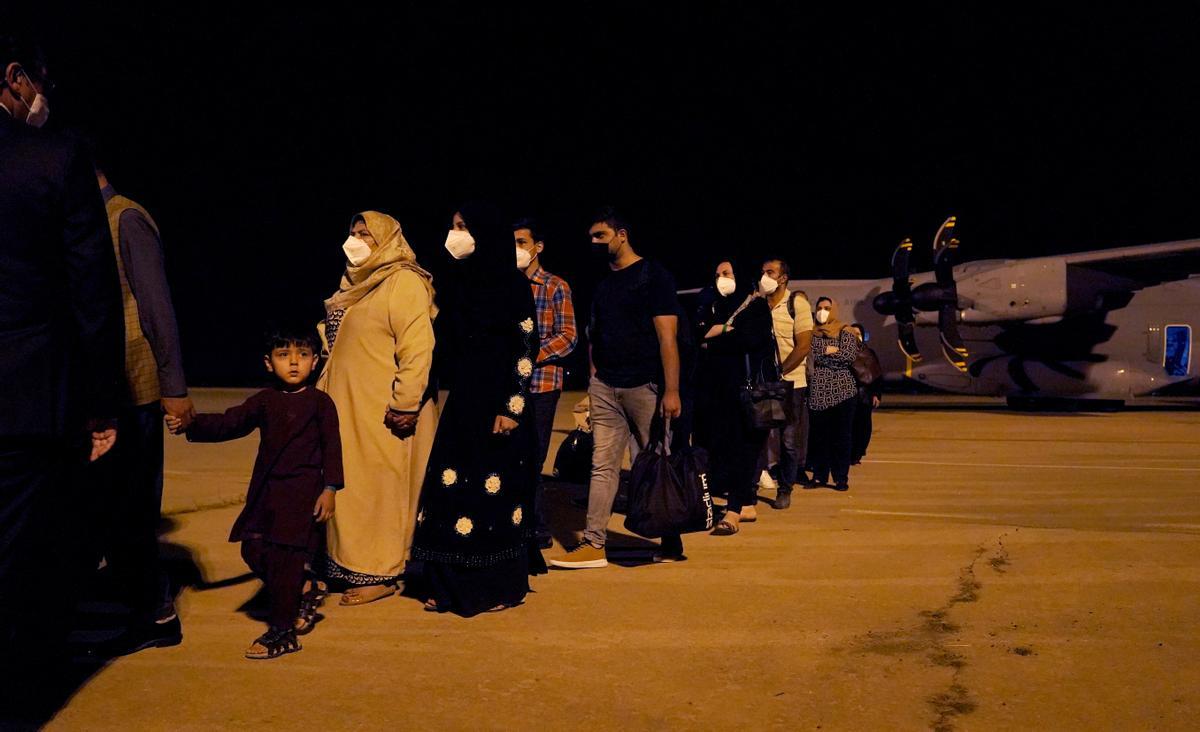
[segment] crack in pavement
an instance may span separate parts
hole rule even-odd
[[[951,679],[944,690],[927,698],[926,703],[934,714],[930,727],[936,732],[953,732],[957,718],[973,713],[978,705],[961,677],[968,665],[967,659],[948,642],[950,636],[960,631],[961,627],[949,618],[953,609],[960,604],[978,602],[983,586],[977,575],[977,566],[987,555],[986,562],[996,574],[1004,574],[1012,561],[1004,544],[1006,532],[991,543],[980,545],[969,563],[960,570],[954,593],[940,607],[920,612],[922,621],[912,628],[888,633],[869,631],[859,642],[859,652],[888,656],[923,654],[930,668],[952,670]]]

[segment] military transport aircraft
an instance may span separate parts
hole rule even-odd
[[[1200,395],[1200,380],[1192,358],[1193,334],[1200,325],[1200,239],[1016,260],[985,260],[955,264],[959,249],[954,216],[941,225],[932,243],[933,272],[909,273],[915,247],[907,238],[896,248],[890,280],[798,280],[789,287],[805,291],[811,302],[824,295],[837,301],[843,322],[861,322],[875,337],[872,342],[890,382],[908,380],[952,393],[1009,397],[1010,403],[1049,398],[1119,401],[1146,396]]]

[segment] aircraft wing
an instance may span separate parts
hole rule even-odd
[[[1200,274],[1200,239],[1189,240],[1076,253],[1063,256],[1067,265],[1073,267],[1082,267],[1136,283],[1141,287],[1148,287],[1166,282],[1186,279],[1193,274]]]

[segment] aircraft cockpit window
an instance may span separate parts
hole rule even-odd
[[[1188,375],[1190,366],[1191,325],[1167,325],[1165,329],[1163,366],[1168,376],[1179,377]]]

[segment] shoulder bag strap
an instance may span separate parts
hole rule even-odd
[[[751,304],[755,297],[754,293],[750,293],[746,298],[725,322],[725,326],[731,325],[734,319]]]

